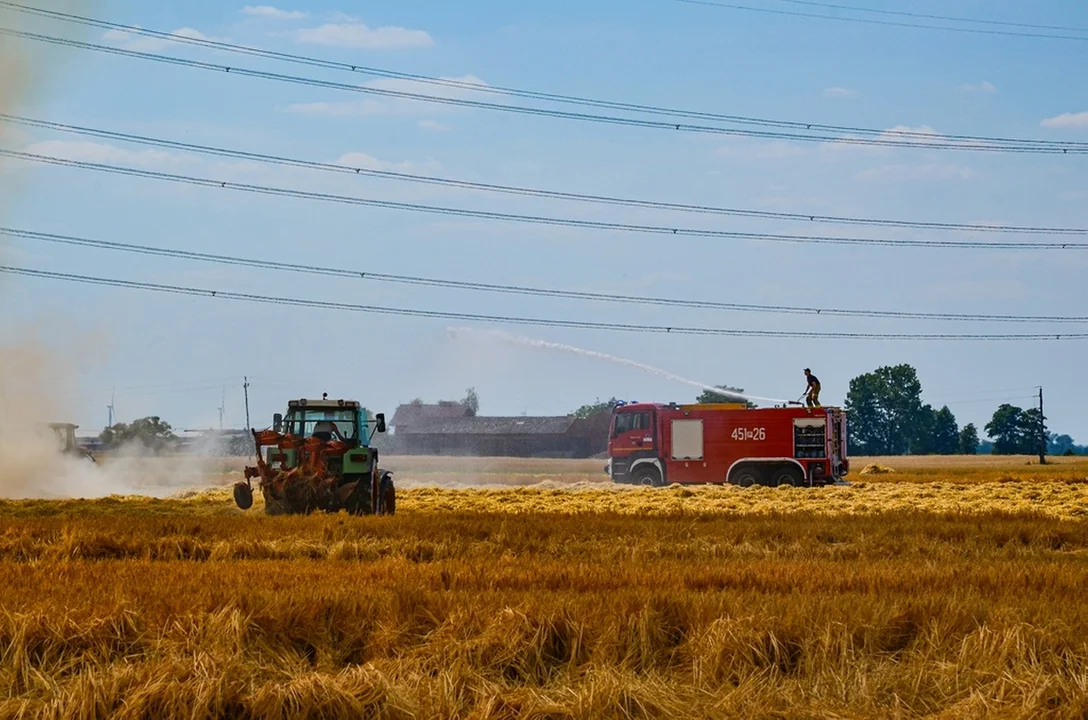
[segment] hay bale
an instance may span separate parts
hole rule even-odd
[[[890,467],[878,463],[874,463],[866,466],[860,471],[860,475],[870,475],[895,474],[897,471]]]

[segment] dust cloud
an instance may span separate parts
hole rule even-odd
[[[67,328],[61,333],[55,331],[65,324],[60,320],[47,321],[49,332],[36,325],[21,326],[0,339],[0,499],[90,498],[117,495],[169,496],[183,489],[206,487],[225,475],[219,463],[205,458],[199,450],[180,457],[155,457],[136,445],[121,448],[97,463],[78,455],[65,455],[62,440],[50,427],[50,423],[67,422],[76,415],[72,399],[80,390],[78,363],[100,359],[105,355],[93,336]]]

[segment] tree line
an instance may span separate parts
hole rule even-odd
[[[170,424],[164,421],[158,416],[150,416],[136,420],[131,423],[118,423],[104,429],[99,435],[99,439],[105,448],[112,449],[128,446],[137,446],[143,450],[155,453],[163,452],[174,449],[179,441]]]
[[[1082,454],[1086,449],[1075,444],[1070,436],[1050,434],[1040,408],[1023,408],[1007,403],[999,406],[983,429],[989,440],[982,440],[974,423],[969,423],[960,428],[953,413],[947,406],[936,409],[922,400],[922,387],[915,368],[907,364],[881,367],[851,380],[844,408],[848,413],[848,440],[850,453],[856,455],[953,454],[975,454],[981,452],[1006,455],[1021,454]]]

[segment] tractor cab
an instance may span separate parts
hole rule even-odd
[[[329,400],[326,396],[319,400],[302,399],[289,401],[286,416],[274,415],[273,426],[274,431],[304,439],[315,437],[325,442],[338,441],[354,448],[370,447],[372,423],[376,432],[381,433],[386,431],[384,415],[379,412],[371,422],[368,411],[358,402],[350,400]]]
[[[50,423],[49,427],[54,433],[60,451],[68,453],[74,451],[77,447],[75,436],[75,431],[79,426],[69,423]]]
[[[88,460],[94,461],[93,456],[87,451],[80,447],[76,439],[75,431],[80,426],[70,423],[49,423],[48,428],[53,432],[57,445],[57,449],[63,454]]]

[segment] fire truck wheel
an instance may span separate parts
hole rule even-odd
[[[782,466],[774,469],[771,475],[770,485],[773,487],[782,486],[790,486],[799,487],[804,485],[804,481],[802,473],[797,467],[791,466]]]
[[[651,465],[642,465],[634,470],[632,477],[633,484],[638,485],[646,485],[655,487],[659,487],[664,484],[660,473],[657,468]]]
[[[730,483],[743,487],[761,484],[761,474],[757,468],[750,466],[742,466],[733,472],[729,479]]]

